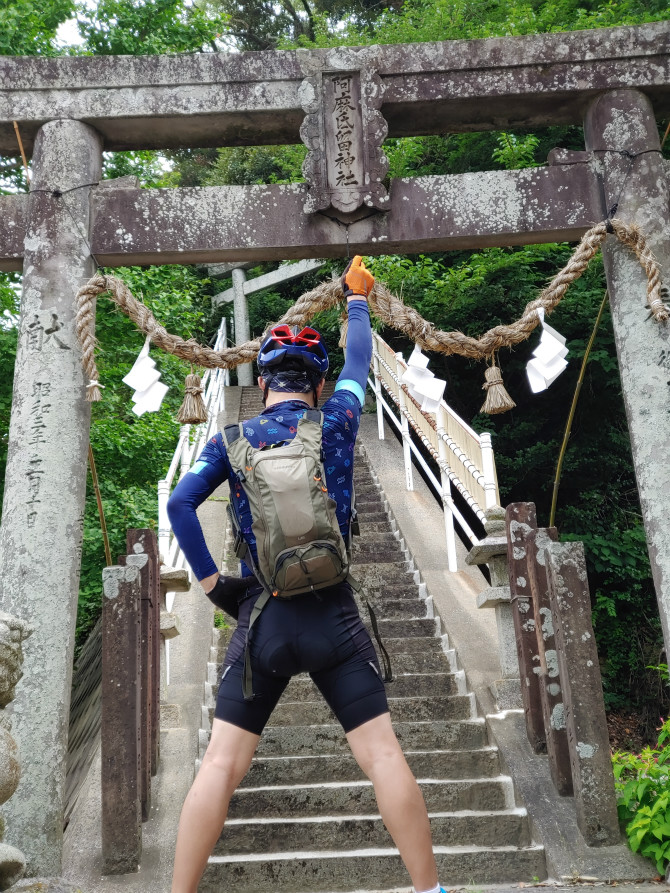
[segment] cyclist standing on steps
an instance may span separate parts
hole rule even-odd
[[[374,648],[359,615],[350,585],[346,581],[320,591],[317,599],[312,593],[288,599],[270,598],[249,636],[254,698],[245,700],[242,683],[245,643],[252,607],[263,589],[243,561],[243,576],[233,596],[232,612],[240,615],[225,659],[210,741],[199,771],[183,805],[176,846],[172,893],[195,893],[210,854],[223,828],[232,794],[247,773],[265,725],[292,675],[308,671],[343,727],[355,759],[372,782],[381,816],[399,851],[417,893],[440,893],[425,803],[392,729],[384,686]],[[323,405],[323,449],[328,493],[337,502],[337,520],[346,543],[349,534],[354,450],[372,350],[371,331],[367,299],[375,280],[357,255],[346,269],[342,279],[349,319],[345,364],[332,397]],[[305,411],[316,405],[324,386],[329,357],[318,333],[310,328],[297,332],[284,325],[273,329],[262,343],[257,360],[265,407],[260,415],[244,424],[244,436],[257,448],[291,440]],[[231,481],[231,498],[236,481],[221,434],[217,434],[205,447],[193,468],[177,485],[167,508],[176,537],[193,571],[211,600],[231,611],[231,590],[223,583],[205,542],[195,509],[224,481]],[[243,532],[249,549],[254,550],[250,512]]]

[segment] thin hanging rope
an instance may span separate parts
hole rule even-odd
[[[19,128],[17,121],[13,121],[13,124],[18,143],[26,178],[27,185],[30,186],[30,175],[29,168],[25,151]]]
[[[106,562],[108,567],[112,566],[112,558],[103,506],[96,468],[92,447],[89,441],[88,452],[88,458],[90,471],[96,497],[101,528],[103,539]]]
[[[458,331],[446,332],[437,330],[414,309],[407,306],[378,281],[367,299],[372,312],[387,325],[403,332],[421,348],[448,355],[455,354],[478,360],[489,358],[502,347],[511,347],[526,340],[540,322],[537,310],[541,308],[548,314],[558,305],[570,284],[581,276],[609,233],[616,235],[619,242],[635,254],[647,277],[647,300],[651,313],[658,322],[667,322],[670,314],[662,299],[660,273],[655,259],[638,227],[615,219],[599,223],[585,234],[566,265],[536,299],[527,304],[520,319],[511,324],[496,326],[477,339]],[[76,332],[82,348],[82,362],[88,375],[87,400],[98,401],[100,396],[95,358],[94,311],[96,297],[108,295],[119,307],[156,346],[186,361],[205,368],[231,368],[254,360],[260,347],[260,338],[219,351],[169,333],[155,318],[149,309],[135,299],[126,284],[118,278],[98,273],[77,292]],[[301,296],[277,324],[304,325],[317,313],[337,305],[343,300],[341,282],[329,280]]]
[[[607,290],[603,297],[591,335],[584,354],[567,421],[557,463],[552,494],[552,499],[549,522],[549,527],[553,527],[555,519],[557,500],[563,462],[570,436],[573,421],[589,357],[609,295]]]

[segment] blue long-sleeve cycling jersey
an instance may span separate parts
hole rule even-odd
[[[366,300],[355,300],[348,303],[349,319],[345,365],[336,383],[335,393],[322,407],[324,418],[322,443],[328,492],[337,505],[337,518],[344,538],[348,537],[353,489],[353,455],[372,352],[370,320]],[[207,547],[196,512],[197,507],[226,480],[231,483],[231,498],[237,498],[245,536],[254,550],[255,546],[251,532],[251,514],[244,502],[244,494],[236,495],[236,479],[229,462],[220,432],[207,443],[193,467],[177,485],[168,503],[168,514],[177,539],[197,579],[202,579],[219,571]],[[297,396],[273,405],[244,424],[244,434],[252,445],[257,448],[292,439],[308,404]],[[243,574],[251,574],[250,570],[243,564]]]

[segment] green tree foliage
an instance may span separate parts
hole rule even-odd
[[[75,0],[48,0],[48,2],[37,2],[37,0],[0,0],[0,55],[16,56],[27,55],[55,55],[58,51],[55,45],[55,37],[58,26],[72,15],[74,10]]]
[[[101,0],[93,5],[85,3],[78,4],[79,30],[86,43],[86,52],[96,55],[133,55],[190,52],[218,49],[216,41],[225,25],[223,17],[209,15],[198,5],[179,0]]]

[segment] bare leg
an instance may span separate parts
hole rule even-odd
[[[392,727],[390,717],[387,713],[367,722],[347,734],[347,739],[357,762],[373,784],[378,805],[383,821],[400,853],[416,891],[425,891],[434,888],[438,882],[436,865],[433,853],[430,826],[423,796],[403,754]]]
[[[172,893],[195,893],[211,852],[223,828],[227,815],[230,798],[248,770],[260,737],[224,721],[214,719],[210,742],[198,773],[184,803],[181,814],[176,846],[172,888]]]

